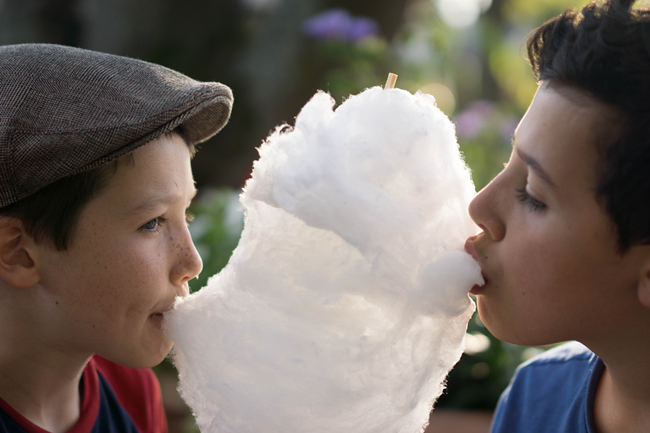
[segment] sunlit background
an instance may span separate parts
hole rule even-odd
[[[533,28],[567,8],[581,6],[586,2],[575,0],[97,0],[0,0],[0,44],[35,42],[58,43],[134,57],[168,66],[199,80],[224,82],[234,90],[235,104],[230,124],[216,137],[202,146],[193,164],[200,195],[194,207],[196,218],[190,228],[204,261],[204,272],[192,288],[197,289],[225,264],[238,239],[242,224],[236,196],[248,177],[257,154],[255,149],[276,125],[292,121],[302,106],[319,88],[331,93],[338,102],[368,87],[383,84],[389,71],[400,75],[396,86],[412,92],[421,91],[434,95],[440,108],[455,122],[459,142],[478,190],[500,170],[510,154],[510,137],[537,87],[525,58],[524,39]],[[470,322],[465,355],[449,376],[448,389],[436,406],[438,410],[462,410],[461,419],[477,413],[485,415],[472,427],[446,426],[444,432],[486,432],[490,414],[517,364],[545,349],[517,347],[497,341],[476,318]],[[168,362],[156,368],[164,390],[172,433],[194,431],[191,415],[175,393],[175,372]]]

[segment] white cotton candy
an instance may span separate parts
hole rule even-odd
[[[174,361],[179,371],[181,395],[192,409],[202,432],[281,433],[415,433],[424,430],[432,405],[442,391],[445,376],[462,355],[466,325],[475,308],[467,292],[482,281],[479,265],[463,250],[463,242],[477,230],[467,214],[468,203],[475,193],[469,172],[460,155],[451,121],[436,107],[432,96],[376,87],[351,97],[333,112],[334,100],[320,91],[302,108],[294,128],[280,127],[263,143],[252,175],[240,198],[245,211],[245,225],[238,247],[224,270],[211,278],[205,288],[179,302],[166,318],[166,328],[175,344]]]

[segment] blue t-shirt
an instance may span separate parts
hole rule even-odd
[[[571,342],[550,350],[541,355],[530,360],[518,368],[509,386],[502,395],[498,404],[492,426],[492,433],[595,433],[593,417],[593,406],[596,389],[604,369],[604,363],[581,343]]]

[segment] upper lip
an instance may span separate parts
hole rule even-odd
[[[474,260],[480,263],[473,241],[474,237],[472,237],[467,239],[464,245],[464,248],[466,252],[472,256]]]
[[[175,298],[170,301],[165,301],[162,305],[162,306],[154,310],[151,314],[151,316],[158,315],[163,315],[169,311],[173,308],[175,302]]]
[[[477,236],[474,236],[467,239],[464,246],[465,251],[472,256],[472,257],[481,267],[481,274],[485,283],[487,283],[487,279],[481,262],[477,253],[475,245],[473,241],[475,240]]]
[[[189,289],[186,282],[181,289],[181,294],[179,295],[177,290],[173,290],[175,295],[171,300],[166,300],[158,304],[160,307],[154,309],[150,316],[161,314],[165,314],[173,308],[176,301],[176,298],[181,297],[185,297],[189,295]]]

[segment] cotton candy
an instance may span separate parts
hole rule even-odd
[[[327,94],[319,91],[301,110],[293,127],[279,126],[260,147],[259,158],[239,199],[246,215],[241,239],[227,266],[198,292],[180,300],[165,317],[165,328],[174,343],[173,360],[179,372],[181,394],[192,410],[202,432],[245,433],[363,433],[422,432],[433,404],[443,390],[445,376],[462,355],[467,324],[475,308],[467,292],[482,280],[479,266],[462,248],[465,239],[477,231],[466,210],[475,190],[458,148],[453,124],[436,106],[432,95],[375,87],[349,98],[334,111],[335,101]]]

